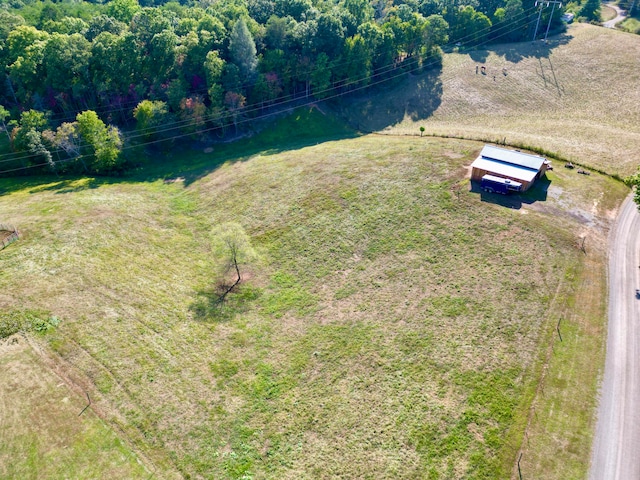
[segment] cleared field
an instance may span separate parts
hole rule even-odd
[[[72,379],[91,389],[97,413],[122,430],[147,459],[156,476],[206,478],[502,478],[510,476],[526,427],[537,440],[530,414],[555,326],[579,288],[584,255],[578,247],[582,235],[599,246],[626,188],[608,178],[557,169],[549,174],[550,182],[515,202],[469,191],[465,170],[482,145],[465,141],[369,136],[230,160],[209,173],[168,181],[58,181],[36,186],[0,180],[0,212],[25,232],[25,238],[1,253],[0,307],[42,309],[63,319],[59,327],[44,338]],[[228,221],[242,225],[259,257],[243,267],[244,283],[223,313],[213,307],[216,265],[221,261],[212,253],[210,229]],[[546,470],[584,473],[590,438],[589,427],[601,350],[590,354],[596,372],[574,369],[571,377],[593,395],[577,402],[587,415],[572,428],[570,449],[559,438],[558,465],[543,465]],[[595,326],[584,334],[595,346],[601,345],[599,300],[595,298]],[[193,165],[221,162],[218,157],[190,152]],[[564,389],[552,416],[567,399]],[[566,317],[567,327],[583,320]],[[538,468],[531,452],[530,471]]]
[[[604,4],[601,8],[601,21],[604,22],[611,20],[617,16],[617,13],[615,9],[610,7]]]
[[[445,55],[443,70],[438,74],[411,78],[391,92],[386,91],[350,104],[345,114],[361,129],[401,134],[419,135],[419,127],[424,125],[426,134],[452,136],[540,148],[579,163],[622,176],[633,174],[637,170],[640,139],[640,89],[633,87],[640,84],[640,36],[585,24],[573,24],[562,36],[550,37],[548,46],[541,42],[504,45],[489,50]],[[476,65],[486,65],[487,75],[476,74]]]
[[[141,479],[148,478],[150,474],[124,442],[89,409],[79,416],[86,403],[49,369],[40,356],[35,353],[23,337],[15,336],[0,342],[0,431],[0,479],[27,479],[46,478],[50,479],[83,478]]]

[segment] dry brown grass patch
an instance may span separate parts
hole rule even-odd
[[[637,147],[640,143],[640,90],[628,87],[640,83],[640,74],[636,61],[640,54],[640,42],[637,36],[585,24],[570,25],[567,34],[551,38],[549,49],[541,43],[497,46],[488,52],[475,52],[470,55],[453,53],[445,55],[443,70],[436,80],[442,82],[442,92],[437,109],[427,117],[407,116],[383,132],[419,135],[419,127],[424,125],[427,134],[502,142],[514,145],[527,145],[558,153],[565,158],[623,176],[634,173],[637,167]],[[344,115],[348,118],[360,109],[368,114],[354,121],[378,130],[381,120],[379,116],[395,109],[383,107],[389,97],[398,105],[419,105],[423,100],[418,86],[421,79],[410,78],[390,94],[386,92],[352,102]],[[475,65],[480,63],[487,67],[489,75],[475,75]],[[507,76],[502,75],[502,68],[507,68]],[[381,106],[378,111],[370,106]]]

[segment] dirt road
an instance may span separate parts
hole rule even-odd
[[[602,4],[615,10],[618,15],[614,18],[602,24],[605,28],[615,28],[616,24],[624,20],[626,16],[625,12],[616,5],[610,3]]]
[[[609,317],[606,362],[593,450],[590,480],[621,480],[640,479],[640,393],[640,299],[635,298],[635,289],[640,287],[640,215],[631,195],[622,206],[610,239],[609,280]]]

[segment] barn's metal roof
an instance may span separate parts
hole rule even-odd
[[[524,153],[517,151],[486,145],[471,166],[491,173],[508,177],[526,182],[532,182],[540,170],[546,159],[539,156]]]
[[[544,157],[523,153],[518,151],[505,149],[493,146],[487,145],[481,150],[480,157],[487,159],[500,161],[519,166],[532,169],[539,171],[543,163],[546,159]]]
[[[524,182],[532,182],[535,178],[538,172],[539,171],[533,169],[500,161],[484,158],[480,156],[471,164],[472,168],[477,168],[494,174],[501,175],[523,181]]]

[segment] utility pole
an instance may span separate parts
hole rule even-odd
[[[555,9],[556,4],[558,4],[560,9],[561,7],[562,9],[562,3],[559,1],[555,0],[551,0],[547,2],[547,7],[551,2],[553,5],[551,15],[550,15],[546,33],[545,32],[545,37],[544,39],[545,43],[546,43],[549,30]]]
[[[532,42],[536,42],[535,41],[537,35],[537,32],[541,16],[543,5],[542,7],[542,3],[540,3],[540,7],[539,14],[537,21],[536,26],[533,37]],[[538,2],[536,0],[535,4],[536,8],[538,6]]]
[[[558,0],[546,0],[544,1],[536,1],[535,6],[540,5],[539,13],[534,34],[532,41],[535,42],[543,8],[548,7],[551,3],[553,6],[552,11],[549,20],[544,40],[546,41],[555,8],[556,4],[561,8],[563,3]]]

